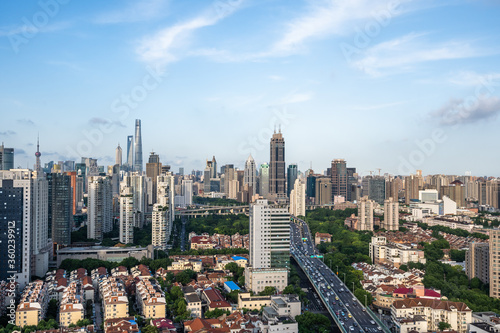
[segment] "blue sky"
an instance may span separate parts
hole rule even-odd
[[[135,118],[142,119],[144,161],[151,150],[160,154],[162,162],[187,169],[204,169],[205,160],[215,155],[219,164],[233,163],[241,167],[250,152],[259,164],[269,160],[269,139],[275,126],[280,125],[286,141],[286,162],[299,164],[299,169],[305,171],[311,163],[316,173],[325,170],[333,158],[343,158],[362,175],[379,167],[384,172],[404,175],[421,168],[424,174],[444,173],[500,176],[497,132],[500,107],[500,6],[494,1],[389,1],[367,0],[334,1],[264,0],[175,1],[161,0],[129,1],[96,1],[42,0],[0,2],[0,140],[16,150],[16,166],[33,166],[37,132],[41,139],[42,162],[71,159],[80,160],[80,156],[97,157],[100,164],[113,164],[116,144],[125,145],[127,135],[133,134]]]

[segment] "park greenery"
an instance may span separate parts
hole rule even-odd
[[[485,240],[489,239],[488,235],[487,235],[480,233],[474,232],[476,233],[471,233],[465,230],[461,229],[453,229],[449,227],[437,225],[429,227],[427,223],[417,222],[417,225],[421,228],[425,230],[429,229],[433,231],[433,237],[437,238],[439,238],[434,235],[438,235],[439,232],[442,232],[462,237],[473,237]]]
[[[204,317],[208,319],[215,318],[217,318],[225,314],[228,315],[230,314],[230,311],[226,310],[222,310],[222,309],[217,308],[211,311],[207,311],[204,313]]]
[[[189,219],[186,226],[186,230],[189,232],[194,232],[197,234],[207,233],[211,235],[216,233],[220,234],[231,235],[238,233],[242,235],[249,233],[249,218],[244,214],[219,215],[211,214],[206,216]]]
[[[202,197],[198,196],[193,196],[193,204],[205,205],[212,206],[238,206],[245,205],[245,203],[238,202],[238,201],[233,199],[215,198]]]

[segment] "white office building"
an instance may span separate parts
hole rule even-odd
[[[305,216],[306,206],[306,184],[302,183],[300,179],[296,179],[293,189],[290,194],[290,214],[294,216]]]
[[[112,186],[111,179],[106,176],[92,176],[88,178],[88,208],[87,212],[88,218],[87,237],[92,239],[103,240],[103,234],[112,230],[113,224],[113,219],[112,210],[113,206],[112,199]]]

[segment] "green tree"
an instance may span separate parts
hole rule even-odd
[[[193,271],[193,270],[187,269],[189,270],[185,270],[179,273],[175,276],[176,281],[184,285],[188,284],[190,281],[196,277],[196,272]]]
[[[231,312],[227,310],[223,310],[218,308],[211,311],[206,311],[204,315],[204,317],[209,319],[212,318],[217,318],[225,314],[229,315],[230,313]]]
[[[299,329],[299,332],[304,333],[324,333],[331,332],[330,329],[331,326],[330,321],[327,317],[323,315],[310,312],[304,312],[304,313],[295,317],[296,322],[297,321]]]
[[[449,323],[445,322],[439,322],[438,327],[440,331],[443,331],[452,327],[451,326]]]
[[[158,333],[158,331],[157,327],[150,325],[146,325],[141,331],[141,332],[146,333]]]
[[[266,286],[263,291],[259,292],[259,295],[262,296],[267,296],[274,295],[276,292],[276,287],[268,286]]]

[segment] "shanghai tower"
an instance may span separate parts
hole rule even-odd
[[[141,121],[140,119],[136,119],[135,130],[135,141],[134,148],[135,152],[134,171],[142,172],[143,170],[143,162],[142,147],[141,126]]]

